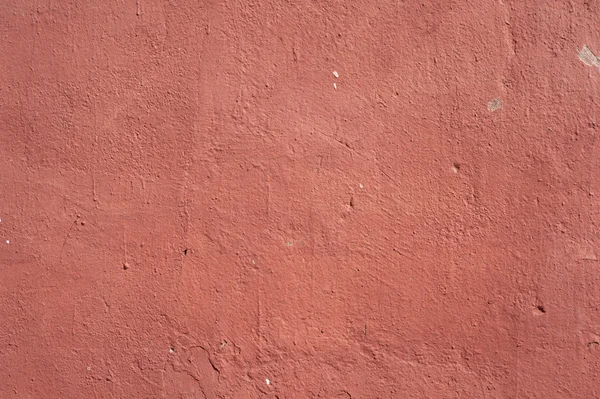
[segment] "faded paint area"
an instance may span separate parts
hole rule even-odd
[[[7,0],[0,3],[0,241],[0,398],[600,398],[600,246],[599,99],[600,3],[596,1],[296,1],[226,1],[156,0],[92,1]]]

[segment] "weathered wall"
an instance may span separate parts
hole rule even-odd
[[[110,1],[5,0],[0,3],[0,398],[600,398],[600,174],[598,155],[600,61],[600,2],[596,0],[551,1],[467,0],[407,1],[240,1],[144,0]]]

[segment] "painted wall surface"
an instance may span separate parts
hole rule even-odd
[[[0,398],[600,398],[600,126],[600,1],[438,0],[434,1],[132,0],[3,0],[0,11]]]

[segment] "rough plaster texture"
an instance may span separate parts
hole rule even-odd
[[[600,398],[600,174],[598,155],[600,64],[600,4],[599,0],[531,1],[488,0],[380,1],[3,0],[0,7],[0,398]]]

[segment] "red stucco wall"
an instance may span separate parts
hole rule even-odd
[[[597,137],[600,119],[600,2],[596,0],[546,1],[481,0],[393,1],[240,1],[142,0],[112,1],[3,0],[0,7],[0,398],[600,398],[600,175]]]

